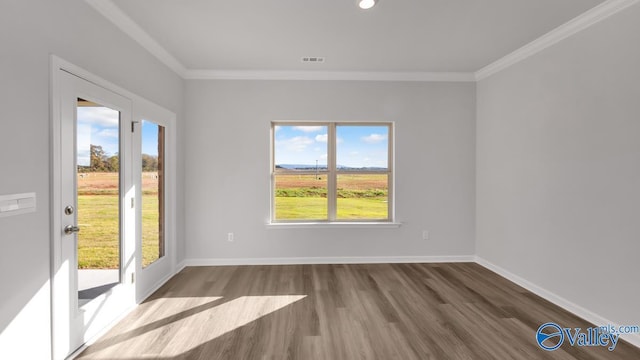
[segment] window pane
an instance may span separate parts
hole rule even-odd
[[[141,156],[142,176],[141,182],[142,190],[141,210],[142,214],[142,256],[143,268],[164,256],[165,249],[164,234],[164,180],[165,176],[164,165],[164,127],[143,119],[142,124],[142,152]]]
[[[327,220],[327,173],[320,173],[316,176],[315,174],[275,175],[275,220]]]
[[[341,220],[372,219],[384,220],[388,219],[388,174],[339,174],[337,177],[337,219]]]
[[[284,126],[278,125],[274,127],[274,136],[275,142],[274,151],[275,169],[306,170],[326,170],[327,162],[327,139],[328,133],[327,126]]]
[[[352,170],[385,171],[388,169],[388,164],[389,126],[354,126],[340,125],[336,127],[337,140],[336,138],[337,148],[337,170]]]
[[[121,250],[120,233],[120,161],[119,157],[120,137],[120,112],[94,102],[78,98],[77,103],[76,141],[77,185],[77,224],[82,230],[77,234],[78,296],[78,303],[81,307],[118,284],[120,280],[120,254]]]

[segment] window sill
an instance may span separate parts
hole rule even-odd
[[[266,225],[267,229],[294,229],[327,228],[398,228],[403,224],[398,222],[283,222],[281,223],[267,223]]]

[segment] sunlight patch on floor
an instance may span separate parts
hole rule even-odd
[[[189,333],[195,335],[186,339],[181,337],[176,337],[172,338],[163,351],[157,355],[168,356],[177,356],[207,342],[259,319],[260,318],[296,302],[306,297],[305,295],[281,295],[279,296],[243,296],[215,307],[195,319],[185,320],[184,326],[190,328]]]
[[[124,319],[122,326],[119,330],[120,335],[105,339],[94,344],[99,348],[89,352],[84,358],[91,359],[130,359],[132,354],[136,354],[136,359],[155,358],[171,358],[183,354],[217,338],[305,298],[307,295],[275,295],[271,296],[243,296],[217,305],[207,306],[221,297],[189,298],[164,298],[155,300],[153,304],[146,304],[154,309],[147,308],[144,314],[138,314],[140,318],[131,317],[131,320]],[[114,354],[109,351],[112,345],[121,345],[128,344],[124,348],[131,349],[131,354],[122,353]],[[148,316],[157,319],[160,312],[165,320],[175,316],[176,320],[158,321],[149,321]]]
[[[141,311],[136,316],[134,320],[136,326],[144,325],[157,320],[159,316],[164,318],[176,315],[197,307],[203,306],[224,298],[220,296],[204,296],[202,297],[174,297],[162,298],[146,301],[138,307]]]

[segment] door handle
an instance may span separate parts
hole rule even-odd
[[[64,233],[68,235],[75,233],[78,233],[80,230],[80,228],[76,226],[68,225],[64,228]]]

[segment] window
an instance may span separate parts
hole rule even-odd
[[[142,120],[141,131],[141,208],[142,267],[146,267],[165,255],[165,177],[165,127],[148,120]]]
[[[272,135],[272,207],[271,222],[393,222],[393,199],[392,195],[393,163],[393,125],[389,123],[315,123],[273,122],[271,131]]]

